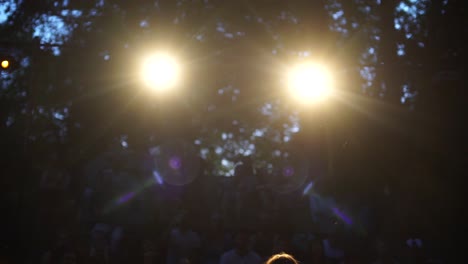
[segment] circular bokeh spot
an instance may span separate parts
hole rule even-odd
[[[295,172],[294,168],[290,166],[285,166],[287,167],[283,168],[283,176],[287,177],[291,177],[293,176]]]
[[[177,140],[172,141],[168,141],[158,146],[156,151],[152,155],[154,162],[154,169],[158,172],[164,183],[176,186],[181,186],[189,184],[198,176],[200,168],[200,160],[194,146],[188,142]]]
[[[270,175],[269,180],[268,180],[274,191],[276,192],[285,194],[294,192],[300,189],[302,191],[306,182],[308,178],[309,169],[308,164],[305,159],[298,155],[291,154],[287,159],[276,161],[273,168],[273,175]]]
[[[169,165],[173,170],[177,170],[181,169],[182,165],[182,163],[181,158],[177,156],[174,156],[169,159]]]

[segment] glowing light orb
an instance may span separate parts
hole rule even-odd
[[[286,177],[290,177],[294,175],[295,171],[293,167],[287,166],[289,167],[284,168],[283,171],[283,175]]]
[[[305,103],[314,103],[328,98],[333,93],[333,81],[331,73],[322,65],[309,63],[305,63],[295,67],[288,73],[287,78],[288,85],[293,97],[294,97],[299,101]]]
[[[7,60],[2,60],[0,64],[3,69],[5,69],[9,68],[10,64],[11,63]]]
[[[177,170],[181,169],[182,163],[181,159],[179,157],[173,156],[175,157],[170,158],[169,163],[169,165],[172,169]]]
[[[162,54],[157,54],[147,58],[144,62],[142,67],[141,76],[146,85],[153,89],[160,91],[170,89],[174,87],[178,83],[180,72],[180,68],[176,60],[172,57],[167,54],[161,53]]]
[[[196,177],[200,175],[200,169],[201,161],[198,155],[199,151],[191,141],[175,140],[168,139],[158,147],[158,152],[151,153],[154,163],[153,176],[158,184],[161,184],[175,186],[182,186],[191,183]]]

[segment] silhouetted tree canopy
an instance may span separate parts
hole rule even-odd
[[[436,215],[445,205],[431,202],[447,195],[458,180],[446,180],[444,162],[455,157],[461,162],[467,131],[460,123],[466,110],[462,106],[467,91],[461,91],[466,53],[460,35],[466,34],[467,28],[462,1],[448,0],[398,0],[246,1],[116,1],[52,1],[0,1],[0,56],[14,56],[17,67],[1,72],[0,119],[3,170],[10,173],[22,167],[20,160],[40,170],[55,153],[70,167],[80,167],[109,149],[140,150],[156,146],[170,138],[184,139],[193,143],[202,158],[213,164],[215,175],[232,175],[234,163],[243,156],[254,156],[258,168],[271,168],[290,155],[307,150],[311,162],[321,168],[312,173],[328,175],[330,192],[344,196],[384,196],[384,188],[390,188],[399,204],[407,204],[409,213],[419,204],[415,217],[422,211]],[[335,71],[342,97],[327,108],[307,113],[284,96],[281,75],[292,61],[314,59],[327,62]],[[138,78],[139,63],[146,52],[160,48],[168,49],[182,59],[185,71],[183,88],[170,98],[158,98],[144,90]]]

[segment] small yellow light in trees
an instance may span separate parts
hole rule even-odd
[[[4,70],[5,69],[9,68],[10,64],[11,63],[7,60],[2,60],[1,62],[1,66]]]

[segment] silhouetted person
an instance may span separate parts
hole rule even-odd
[[[323,246],[322,242],[320,240],[316,240],[311,242],[308,252],[309,253],[307,258],[310,263],[326,263],[326,258],[324,253]]]
[[[245,222],[241,223],[245,225],[249,224],[253,224],[252,214],[256,212],[254,208],[252,208],[252,202],[257,192],[255,188],[256,188],[256,178],[254,172],[254,168],[251,160],[247,158],[244,158],[241,165],[236,166],[235,170],[234,179],[234,183],[236,187],[235,201],[236,217],[236,221],[247,221]]]
[[[270,257],[266,263],[267,264],[299,264],[299,262],[292,256],[288,254],[284,253],[279,253],[281,254],[276,254]]]
[[[250,238],[248,233],[244,231],[240,231],[236,236],[236,242],[235,240],[236,245],[234,249],[227,252],[222,255],[220,262],[220,264],[236,264],[240,263],[247,264],[261,264],[261,258],[255,252],[250,249]]]
[[[220,260],[221,255],[225,252],[225,232],[222,223],[220,219],[215,217],[212,217],[211,221],[208,222],[210,226],[206,231],[204,238],[203,255],[203,262],[201,263],[208,264],[218,264]]]
[[[201,245],[200,238],[198,234],[191,229],[190,219],[185,215],[181,220],[178,228],[172,229],[170,234],[169,241],[169,245],[167,258],[166,263],[169,264],[177,264],[186,259],[188,260],[195,256],[199,249]]]

